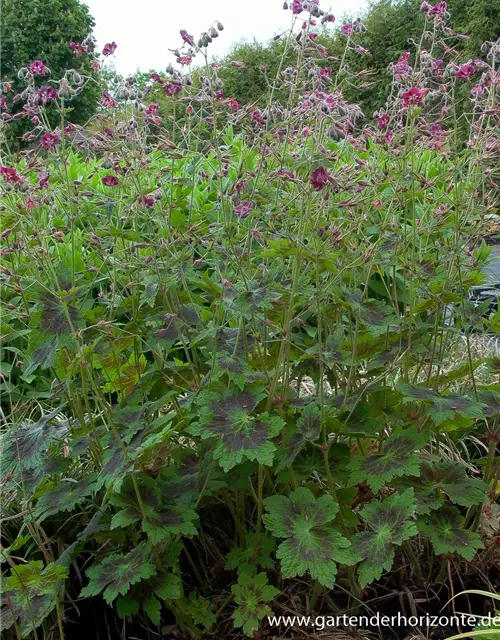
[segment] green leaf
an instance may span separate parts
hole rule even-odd
[[[437,427],[447,420],[451,420],[457,415],[469,418],[480,418],[484,417],[483,407],[482,403],[473,398],[461,394],[451,393],[445,396],[440,396],[435,392],[428,388],[409,384],[398,384],[397,388],[403,395],[403,402],[422,402],[426,408],[426,414],[431,418]]]
[[[344,296],[345,301],[347,302],[355,316],[357,316],[365,326],[367,331],[372,335],[376,337],[384,334],[401,323],[401,319],[395,315],[394,310],[389,306],[379,300],[371,299],[363,300],[361,292],[357,290],[346,290]]]
[[[41,625],[45,618],[56,608],[57,592],[61,585],[61,581],[66,579],[68,575],[68,569],[52,563],[45,566],[42,561],[31,561],[26,564],[18,564],[8,577],[2,580],[1,599],[0,598],[2,630],[10,629],[16,620],[23,638],[32,635],[35,628]]]
[[[37,422],[23,427],[11,429],[0,436],[0,447],[2,451],[2,469],[4,474],[20,465],[25,469],[34,469],[42,464],[42,454],[56,441],[61,440],[69,432],[66,422],[58,421],[56,417],[60,414],[58,410],[51,413],[43,415]]]
[[[142,529],[146,533],[153,544],[158,544],[166,540],[172,534],[180,534],[184,536],[193,536],[197,535],[197,530],[193,523],[198,520],[198,515],[195,511],[179,506],[169,506],[157,511],[150,509],[142,523]]]
[[[155,625],[159,625],[161,617],[161,604],[159,600],[152,594],[147,600],[143,602],[143,608],[146,613],[151,620]]]
[[[247,362],[243,358],[222,352],[217,353],[215,364],[211,371],[211,378],[214,382],[220,379],[222,376],[227,375],[228,379],[233,382],[242,392],[248,381],[253,380],[254,374]]]
[[[112,554],[91,567],[86,571],[90,583],[81,590],[81,597],[88,597],[97,595],[102,592],[105,600],[109,604],[120,595],[125,595],[133,585],[156,574],[156,567],[148,561],[149,557],[149,548],[143,544],[126,554]]]
[[[279,590],[272,586],[267,585],[267,577],[265,573],[261,573],[254,577],[250,577],[247,573],[243,573],[239,576],[238,583],[232,586],[232,590],[237,607],[232,615],[235,628],[243,627],[243,632],[249,637],[253,637],[253,632],[257,630],[262,619],[267,616],[273,615],[272,611],[265,603],[272,601],[278,595]]]
[[[437,398],[433,403],[429,413],[435,425],[438,426],[447,420],[452,420],[457,415],[463,417],[480,419],[484,417],[483,409],[481,403],[474,399],[460,394],[451,393],[451,394]]]
[[[394,545],[398,545],[417,533],[416,525],[410,519],[415,507],[413,490],[409,489],[400,494],[394,494],[382,502],[372,501],[359,512],[369,530],[355,534],[352,541],[354,550],[362,561],[358,568],[359,584],[363,587],[380,578],[384,570],[389,571],[392,567],[394,556]]]
[[[201,418],[199,422],[191,426],[189,430],[193,435],[199,435],[204,439],[212,437],[219,437],[219,441],[215,449],[214,458],[219,461],[224,471],[228,471],[241,462],[245,458],[268,466],[272,464],[276,447],[270,440],[279,434],[284,423],[280,417],[265,414],[252,415],[263,394],[259,393],[227,391],[222,398],[208,400],[200,410]]]
[[[142,509],[138,505],[134,484],[128,479],[124,483],[121,493],[112,497],[110,503],[123,508],[113,515],[111,522],[111,530],[120,527],[126,527],[137,522],[141,522],[142,530],[146,533],[153,544],[158,544],[166,540],[173,534],[181,534],[185,536],[193,536],[198,534],[194,523],[198,521],[198,514],[184,504],[166,504],[162,502],[162,494],[160,485],[151,478],[139,477],[138,481],[142,504]]]
[[[299,488],[288,497],[277,495],[265,499],[264,503],[267,513],[263,518],[266,528],[272,532],[274,536],[286,539],[278,547],[277,556],[281,561],[283,577],[303,576],[308,570],[311,576],[326,586],[332,587],[337,573],[337,563],[351,564],[352,560],[349,541],[340,534],[331,524],[338,512],[339,506],[330,495],[325,495],[316,500],[308,488]]]
[[[77,482],[71,481],[62,481],[54,488],[40,497],[36,505],[35,514],[41,520],[45,519],[49,516],[57,513],[71,511],[85,500],[87,496],[91,494],[95,487],[94,477],[90,477]]]
[[[209,600],[197,595],[198,594],[194,591],[189,594],[187,601],[184,605],[185,611],[190,614],[195,624],[203,626],[205,629],[209,629],[216,623],[216,618],[215,614],[212,610],[210,600]]]
[[[427,516],[421,516],[418,520],[417,524],[420,532],[429,538],[433,545],[436,554],[441,555],[456,553],[470,561],[473,559],[478,549],[484,548],[479,535],[475,532],[465,529],[464,526],[465,522],[458,509],[450,506],[445,506]]]
[[[467,507],[483,503],[485,499],[485,493],[489,486],[479,479],[468,476],[463,466],[457,462],[443,460],[441,461],[422,461],[420,478],[402,478],[395,481],[395,486],[400,488],[413,487],[415,492],[416,511],[420,514],[426,514],[442,505],[446,495],[453,502],[459,505]]]
[[[413,428],[391,434],[385,441],[379,454],[354,457],[348,466],[352,472],[349,482],[350,486],[366,481],[373,491],[377,492],[386,484],[396,477],[407,476],[418,476],[420,472],[420,461],[416,453],[425,443],[427,437]]]
[[[117,599],[116,604],[117,612],[120,618],[124,618],[128,616],[136,615],[139,611],[140,607],[140,603],[134,598],[128,594],[124,596],[121,596]]]
[[[181,595],[181,582],[180,577],[172,573],[165,573],[161,578],[157,578],[154,582],[154,593],[162,600],[166,600],[168,599],[173,600],[179,598]]]

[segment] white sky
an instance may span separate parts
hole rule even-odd
[[[274,35],[288,29],[291,19],[291,11],[282,10],[283,0],[84,0],[96,22],[95,33],[100,51],[106,42],[117,41],[117,50],[112,59],[118,72],[127,75],[137,70],[146,71],[153,69],[164,70],[168,63],[176,61],[169,50],[179,47],[182,42],[178,32],[184,28],[197,39],[202,31],[207,31],[214,20],[219,20],[225,28],[209,47],[209,54],[221,56],[234,44],[243,40],[265,42]],[[366,5],[366,0],[338,0],[330,7],[337,20],[345,14],[353,14]],[[324,10],[330,9],[329,0],[323,0],[321,5]]]

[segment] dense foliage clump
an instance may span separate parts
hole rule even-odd
[[[489,588],[498,578],[499,395],[497,358],[474,358],[470,340],[476,328],[498,334],[499,309],[470,300],[471,288],[482,283],[490,249],[481,239],[495,210],[498,179],[498,42],[485,42],[482,58],[461,60],[451,44],[461,37],[449,28],[446,4],[422,5],[424,31],[418,47],[401,54],[390,68],[390,96],[371,117],[343,93],[360,77],[326,51],[317,34],[318,25],[334,21],[313,2],[297,0],[290,6],[295,26],[286,37],[276,75],[262,104],[243,106],[225,90],[220,63],[209,63],[209,44],[224,28],[218,21],[197,39],[181,30],[182,46],[173,53],[180,68],[153,75],[145,87],[133,78],[107,86],[101,109],[89,130],[67,123],[61,88],[89,80],[70,70],[42,91],[38,81],[49,69],[38,56],[24,70],[23,108],[29,118],[32,147],[18,158],[1,156],[2,433],[2,629],[6,637],[71,638],[78,626],[96,637],[111,620],[124,636],[257,637],[271,615],[339,610],[358,611],[388,593],[423,592],[456,581]],[[344,56],[365,56],[365,25],[359,20],[343,26]],[[204,66],[195,80],[186,72],[195,58]],[[169,105],[167,113],[151,98],[160,91]],[[457,111],[455,99],[466,92],[468,108]],[[245,64],[233,59],[230,69],[245,76]],[[61,115],[56,126],[45,114],[49,106]],[[102,57],[112,56],[117,44],[108,43]],[[449,362],[461,344],[461,361]],[[465,146],[457,131],[468,130]]]

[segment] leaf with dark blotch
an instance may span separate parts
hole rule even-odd
[[[2,630],[10,628],[16,621],[22,638],[32,636],[33,628],[39,627],[56,607],[57,591],[68,574],[67,569],[63,567],[58,567],[54,562],[44,566],[42,561],[31,561],[23,565],[17,565],[15,570],[11,570],[11,575],[3,579],[2,597],[0,595],[0,611]]]
[[[90,583],[81,590],[81,597],[90,597],[95,596],[102,592],[105,600],[109,604],[120,595],[125,595],[133,585],[156,574],[156,567],[149,561],[150,551],[149,546],[141,544],[126,554],[114,554],[106,556],[99,562],[94,563],[86,572]]]
[[[195,511],[178,506],[169,506],[158,511],[147,514],[147,518],[142,521],[142,529],[148,536],[152,543],[156,545],[169,539],[172,534],[179,534],[189,537],[197,535],[197,530],[193,522],[198,522],[198,516]]]
[[[445,506],[427,515],[422,516],[416,521],[420,532],[429,538],[434,548],[435,554],[442,555],[457,553],[468,561],[472,561],[478,549],[485,548],[479,536],[476,532],[465,529],[465,519],[455,507]]]
[[[345,338],[343,329],[338,329],[335,333],[328,336],[325,343],[322,354],[324,362],[328,367],[332,368],[336,363],[344,361],[345,355],[342,353],[343,347],[346,348],[343,344]]]
[[[180,338],[179,322],[176,316],[172,314],[167,314],[163,320],[164,324],[154,332],[155,337],[160,343],[165,343],[166,347],[170,346]]]
[[[333,587],[337,570],[337,563],[352,564],[355,560],[350,550],[351,545],[348,539],[342,536],[331,524],[338,512],[339,506],[330,495],[324,495],[316,500],[309,489],[301,487],[287,497],[280,495],[271,496],[263,501],[267,512],[263,518],[266,528],[272,532],[274,536],[286,539],[278,547],[277,556],[281,561],[282,577],[303,576],[307,571],[324,586]]]
[[[177,313],[178,317],[182,320],[182,322],[191,327],[195,327],[199,324],[200,320],[200,306],[193,303],[183,305],[179,308]]]
[[[345,300],[349,302],[349,305],[353,313],[365,325],[367,332],[374,336],[379,336],[401,323],[400,317],[395,314],[392,308],[379,300],[371,299],[360,300],[360,292],[356,291],[346,295]]]
[[[81,328],[81,316],[75,307],[71,304],[66,303],[63,299],[49,293],[45,292],[40,295],[42,303],[39,326],[41,331],[47,334],[55,336],[60,336],[64,334],[72,334],[74,330]]]
[[[416,509],[419,514],[426,514],[433,510],[437,509],[443,504],[445,495],[453,502],[461,506],[470,507],[484,502],[488,485],[479,479],[468,476],[464,467],[457,462],[443,460],[434,462],[424,460],[421,464],[420,478],[403,478],[396,481],[395,485],[399,487],[413,487],[415,492]]]
[[[319,437],[321,430],[321,412],[318,406],[311,404],[304,408],[300,418],[297,421],[296,429],[283,446],[285,455],[276,469],[276,474],[285,468],[290,466],[307,442],[315,442]]]
[[[130,406],[126,406],[119,408],[115,408],[113,412],[113,421],[117,424],[126,427],[126,431],[122,436],[123,441],[128,444],[136,433],[145,426],[145,417],[146,413],[144,407]]]
[[[242,391],[246,385],[253,377],[253,372],[246,360],[242,357],[233,356],[223,351],[217,354],[215,364],[211,371],[211,377],[214,382],[218,380],[225,375]]]
[[[173,480],[169,480],[165,488],[162,485],[161,492],[168,495],[168,499],[175,503],[180,502],[187,504],[197,499],[202,487],[204,488],[204,496],[208,497],[215,491],[226,486],[225,482],[217,478],[217,474],[215,470],[211,471],[212,453],[209,452],[204,456],[201,465],[198,457],[194,455],[191,459],[184,457],[181,459],[179,468],[175,470],[175,474]]]
[[[23,371],[23,377],[29,377],[40,365],[43,368],[48,368],[54,365],[57,351],[57,338],[48,339],[39,332],[34,329],[30,335],[30,359]],[[39,340],[36,335],[44,336]],[[43,344],[40,346],[37,345],[43,340]]]
[[[110,499],[111,504],[122,509],[114,514],[111,521],[111,530],[120,527],[125,527],[143,519],[143,514],[139,504],[136,489],[136,485],[139,490],[142,507],[146,514],[153,514],[158,510],[160,502],[160,489],[153,478],[145,477],[137,477],[135,484],[130,477],[124,479],[122,486],[114,492]]]
[[[245,348],[252,348],[255,342],[253,335],[249,333],[241,333],[239,329],[228,327],[223,327],[220,331],[218,336],[216,345],[213,346],[216,352],[224,351],[232,356],[241,357],[245,355]]]
[[[445,396],[440,396],[435,392],[430,389],[416,385],[406,384],[398,384],[397,388],[403,395],[403,403],[420,402],[429,403],[426,407],[426,413],[437,426],[447,420],[451,420],[457,415],[470,418],[484,418],[483,405],[475,399],[467,396],[454,393],[451,393]]]
[[[500,415],[500,392],[496,391],[492,389],[479,389],[478,392],[478,398],[480,402],[483,406],[484,415],[489,418],[495,417]]]
[[[33,470],[42,464],[42,455],[49,448],[51,444],[62,439],[68,432],[67,423],[55,420],[60,411],[56,410],[52,413],[43,415],[38,421],[33,424],[15,429],[11,429],[0,436],[0,447],[2,451],[2,465],[4,474],[13,470],[20,464],[22,468]]]
[[[429,412],[429,414],[435,425],[438,426],[446,420],[452,420],[457,415],[469,418],[476,418],[480,419],[484,417],[483,409],[481,403],[472,398],[462,395],[452,393],[446,396],[439,397],[435,399]]]
[[[264,414],[252,415],[258,403],[263,396],[261,391],[254,393],[229,391],[223,397],[204,401],[201,396],[200,421],[189,428],[190,433],[200,436],[204,439],[212,437],[220,437],[214,453],[214,458],[219,461],[226,472],[238,464],[245,458],[257,461],[262,464],[271,465],[274,456],[275,446],[270,439],[278,435],[284,423],[280,417]]]
[[[237,283],[233,288],[225,287],[223,293],[224,298],[229,304],[227,305],[240,314],[251,316],[267,310],[272,310],[275,303],[281,298],[281,294],[270,287],[253,281],[247,284],[242,283],[241,285]]]
[[[96,490],[104,486],[108,487],[113,486],[115,491],[119,491],[123,481],[132,468],[132,463],[122,448],[121,444],[116,438],[112,438],[112,444],[104,451],[103,464],[98,477]]]
[[[352,471],[349,483],[350,486],[366,481],[373,491],[378,492],[386,484],[396,477],[407,476],[418,476],[420,472],[420,459],[415,453],[422,448],[426,442],[426,435],[418,432],[414,429],[408,429],[402,432],[393,433],[385,441],[379,454],[355,456],[349,465],[350,470]]]
[[[95,477],[88,477],[77,482],[67,481],[60,481],[58,485],[54,488],[40,497],[36,505],[35,514],[40,520],[44,520],[49,516],[58,513],[72,511],[75,507],[83,502],[93,491],[95,486]]]
[[[431,402],[439,397],[437,393],[425,387],[411,384],[401,384],[396,384],[396,388],[403,394],[403,402],[417,402],[422,401],[427,402]]]
[[[382,502],[372,501],[360,511],[360,515],[363,519],[369,530],[355,534],[352,541],[354,550],[362,561],[358,568],[358,576],[360,584],[363,587],[380,578],[384,570],[390,571],[394,558],[394,545],[399,545],[412,536],[417,534],[417,529],[414,523],[410,519],[415,507],[413,489],[408,489],[400,494],[394,494]]]

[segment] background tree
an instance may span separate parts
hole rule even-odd
[[[2,81],[14,81],[14,89],[18,90],[23,87],[17,78],[17,71],[34,60],[42,60],[52,73],[51,77],[59,80],[67,69],[75,69],[83,75],[98,79],[92,67],[92,58],[88,55],[76,56],[70,45],[72,41],[80,43],[91,35],[95,23],[87,7],[76,0],[1,0],[1,49],[0,68]],[[67,118],[74,123],[85,123],[95,112],[99,102],[100,88],[96,82],[87,82],[81,94],[71,101]],[[16,123],[16,136],[20,135],[28,125],[22,120]]]

